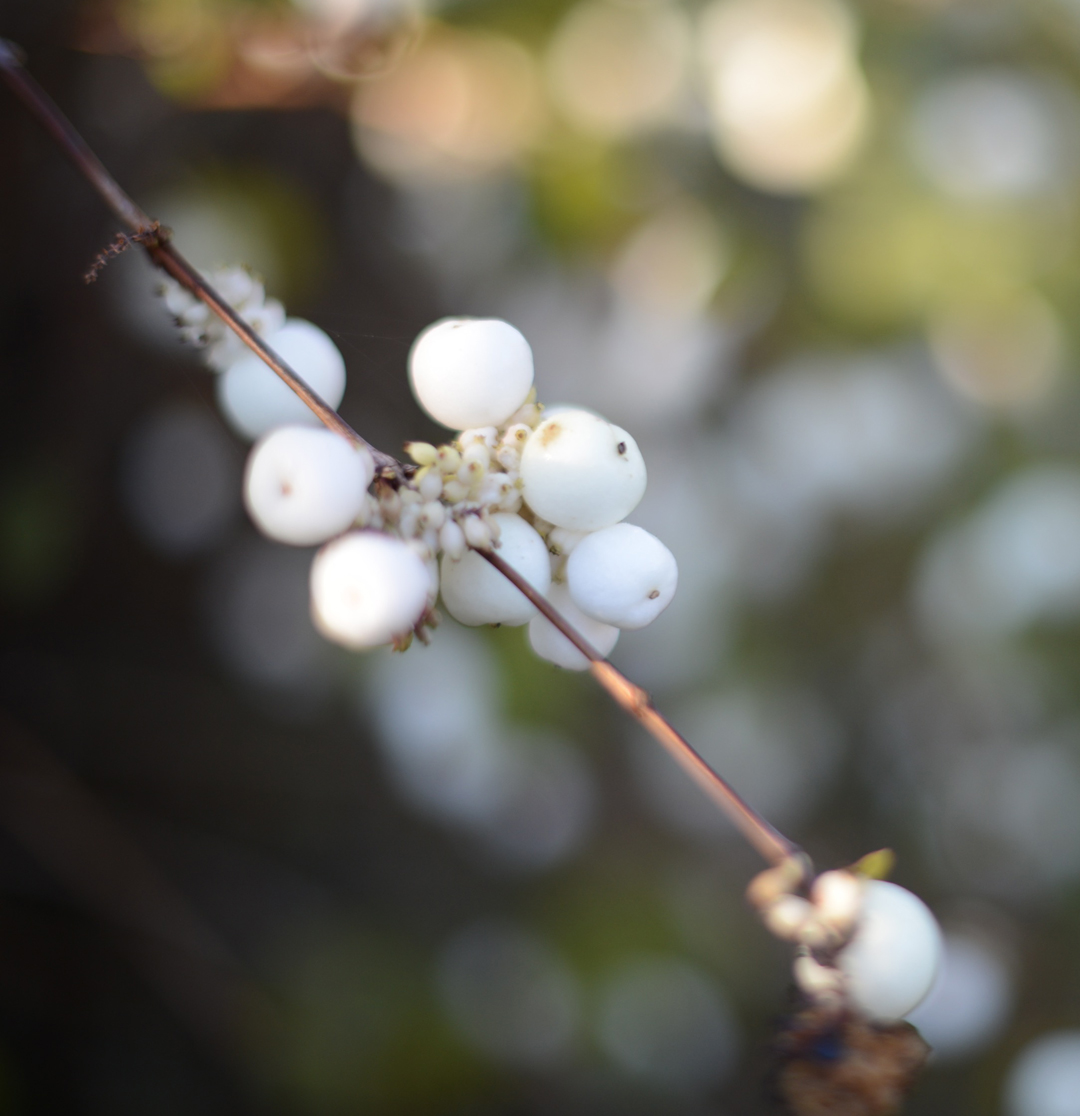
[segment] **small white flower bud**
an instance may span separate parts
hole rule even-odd
[[[812,999],[819,1000],[826,997],[831,998],[842,996],[845,978],[837,969],[823,965],[817,961],[808,952],[800,952],[793,965],[794,978],[799,987]]]
[[[507,419],[507,425],[524,425],[531,430],[535,428],[541,420],[543,407],[534,401],[527,402]]]
[[[437,453],[439,469],[444,475],[448,475],[456,473],[461,463],[461,456],[457,449],[450,445],[444,445],[439,447]]]
[[[421,511],[420,520],[421,526],[424,530],[441,528],[446,519],[446,509],[440,502],[434,500],[423,505]]]
[[[373,515],[377,510],[377,502],[371,494],[366,494],[358,510],[354,523],[357,527],[365,527],[369,525],[372,519]]]
[[[525,423],[517,422],[507,427],[500,441],[500,447],[515,449],[520,453],[532,432],[532,428]]]
[[[439,530],[439,547],[447,557],[453,560],[459,560],[465,553],[467,549],[467,541],[461,527],[453,519],[448,519]]]
[[[197,326],[204,324],[207,320],[209,316],[209,309],[203,302],[196,301],[182,311],[179,315],[180,320],[186,325]]]
[[[494,505],[503,501],[509,493],[515,489],[512,483],[504,474],[488,474],[484,479],[477,492],[477,501],[483,505]]]
[[[523,503],[522,495],[519,488],[511,486],[510,490],[497,506],[498,510],[504,512],[517,512],[521,507]]]
[[[419,480],[418,489],[425,503],[438,500],[442,493],[443,487],[443,478],[439,470],[432,468],[426,472]]]
[[[568,556],[582,539],[586,537],[587,532],[573,531],[565,528],[555,527],[547,534],[548,551],[555,556],[564,557]]]
[[[810,896],[822,921],[839,935],[845,935],[857,920],[861,906],[865,881],[848,871],[835,870],[823,873],[817,877],[812,886]]]
[[[382,514],[387,521],[394,521],[400,516],[402,508],[402,498],[396,490],[385,484],[379,484],[377,496]]]
[[[262,305],[245,310],[242,315],[244,319],[259,336],[268,337],[284,327],[287,321],[283,304],[278,299],[266,299]]]
[[[455,441],[463,451],[472,445],[481,445],[489,449],[495,448],[498,437],[498,432],[495,426],[486,426],[463,430]]]
[[[478,466],[486,472],[491,462],[491,454],[486,444],[475,442],[464,447],[461,454],[464,467]],[[460,478],[461,469],[457,472]]]
[[[216,290],[237,311],[257,293],[261,302],[261,286],[244,267],[227,267],[218,269],[210,278]]]
[[[486,465],[474,458],[470,460],[464,460],[456,473],[456,479],[471,491],[475,491],[487,473]]]
[[[451,504],[455,504],[459,503],[467,498],[469,494],[469,488],[455,477],[444,482],[443,491],[443,498]]]
[[[173,317],[180,318],[192,304],[194,300],[192,295],[175,281],[171,279],[165,279],[159,288],[160,294],[167,309]]]
[[[795,895],[783,895],[761,912],[763,921],[770,932],[783,940],[796,942],[801,940],[803,931],[808,922],[816,917],[813,905],[807,900]]]
[[[504,470],[516,472],[519,470],[521,457],[520,452],[516,447],[510,446],[499,446],[495,452],[495,460]]]
[[[419,538],[413,538],[404,540],[407,547],[426,563],[433,557],[432,553],[423,540]]]
[[[436,447],[428,443],[420,442],[407,442],[404,447],[406,453],[415,464],[424,467],[434,465],[439,457]]]
[[[477,516],[467,516],[463,523],[464,533],[469,546],[475,549],[490,549],[493,542],[491,528]]]

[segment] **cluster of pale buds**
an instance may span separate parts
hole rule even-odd
[[[460,432],[446,445],[412,442],[405,447],[413,466],[376,476],[372,454],[327,429],[254,353],[229,350],[205,322],[205,308],[173,284],[162,291],[186,338],[207,346],[222,412],[237,434],[255,440],[245,476],[245,502],[255,524],[270,537],[290,545],[323,545],[311,568],[312,611],[316,626],[330,639],[356,649],[390,643],[401,649],[437,622],[436,600],[461,624],[529,625],[530,642],[538,655],[569,669],[584,669],[589,661],[517,587],[480,555],[493,552],[560,612],[602,656],[612,650],[621,630],[644,627],[663,611],[675,593],[678,569],[673,555],[655,536],[623,521],[645,494],[646,469],[636,442],[627,432],[587,410],[564,407],[545,413],[535,398],[532,351],[518,329],[498,319],[445,319],[419,336],[409,356],[409,381],[419,404],[435,421]],[[261,283],[241,268],[213,276],[234,308],[265,326],[267,342],[326,403],[336,408],[345,390],[344,361],[330,337],[309,322],[284,318],[278,303],[268,313]]]
[[[522,510],[521,452],[541,417],[542,408],[536,403],[534,389],[523,404],[503,425],[466,429],[451,443],[438,446],[421,442],[406,443],[405,451],[419,469],[397,492],[404,505],[399,515],[383,522],[395,525],[404,537],[423,537],[433,555],[439,551],[458,561],[468,548],[487,549],[501,540],[497,513],[518,513]]]
[[[158,293],[175,319],[182,339],[188,344],[205,349],[204,360],[214,371],[222,372],[247,351],[240,339],[202,302],[171,278],[164,278],[159,285]],[[206,276],[211,285],[246,323],[259,335],[265,338],[282,327],[285,321],[284,306],[277,299],[267,298],[262,280],[246,267],[234,266],[218,268]]]
[[[793,970],[795,984],[811,1002],[828,1009],[850,1008],[877,1022],[892,1022],[903,1018],[919,1004],[932,987],[941,959],[942,943],[940,928],[926,905],[911,892],[892,883],[867,877],[858,870],[831,870],[816,877],[802,895],[808,868],[803,857],[792,857],[755,877],[746,895],[772,934],[797,946]]]

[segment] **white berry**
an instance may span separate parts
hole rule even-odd
[[[941,931],[932,913],[918,897],[897,885],[872,879],[866,884],[857,926],[852,941],[838,954],[837,965],[846,977],[848,995],[852,1004],[872,1020],[883,1022],[898,1020],[914,1009],[929,992],[937,972],[942,951]]]
[[[292,390],[255,353],[247,353],[226,369],[217,379],[217,394],[220,407],[231,427],[244,438],[256,439],[275,427],[289,424],[318,425],[319,420]],[[288,319],[283,327],[266,338],[267,343],[304,382],[331,407],[336,409],[344,395],[346,374],[344,359],[328,335],[316,326],[302,319]]]
[[[415,341],[409,356],[409,378],[414,395],[421,406],[436,422],[455,430],[499,426],[525,403],[533,382],[533,360],[530,347],[520,332],[506,322],[496,319],[455,318],[442,320],[427,328]]]
[[[445,553],[441,563],[441,587],[443,603],[451,616],[465,625],[500,624],[519,627],[536,614],[535,606],[479,553],[469,550],[457,561]],[[500,544],[496,552],[541,594],[546,594],[550,585],[550,568],[547,549],[541,536],[522,518],[513,513],[499,513],[489,517],[499,531]]]
[[[545,419],[529,437],[522,452],[520,470],[525,501],[539,516],[555,525],[577,531],[591,531],[610,526],[625,518],[639,503],[646,487],[646,469],[636,442],[625,431],[588,411],[566,408]]]
[[[310,582],[313,619],[318,629],[331,640],[353,649],[364,649],[388,643],[412,630],[427,608],[432,584],[428,568],[416,552],[397,539],[378,532],[352,532],[328,543],[319,551],[312,565]]]
[[[530,620],[528,632],[531,647],[538,656],[566,669],[579,671],[589,669],[589,661],[546,617],[539,613]],[[559,613],[586,639],[601,656],[607,656],[616,644],[619,636],[618,628],[599,622],[584,614],[575,606],[565,585],[553,584],[546,596]]]
[[[374,464],[370,452],[325,429],[291,425],[273,431],[255,446],[249,455],[244,482],[244,500],[254,522],[266,535],[281,542],[302,546],[320,543],[349,528],[366,504],[366,491],[373,478]]]
[[[566,576],[570,594],[578,608],[595,619],[625,629],[638,629],[652,622],[670,603],[677,587],[678,569],[674,556],[661,541],[640,527],[621,523],[586,535],[574,548],[567,559]]]

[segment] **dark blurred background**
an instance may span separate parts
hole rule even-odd
[[[507,317],[533,344],[541,400],[594,406],[637,437],[651,472],[648,496],[632,519],[663,537],[681,563],[677,601],[651,629],[625,634],[614,656],[717,767],[826,868],[887,845],[899,853],[895,879],[929,901],[948,934],[944,978],[914,1019],[937,1050],[909,1112],[1068,1116],[1080,1112],[1080,389],[1075,306],[1080,295],[1080,7],[1072,0],[448,0],[3,0],[0,27],[120,181],[199,266],[250,263],[289,310],[328,331],[349,365],[344,417],[381,448],[438,435],[408,397],[405,357],[419,329],[446,313]],[[0,94],[0,1113],[732,1114],[768,1112],[767,1050],[787,996],[788,958],[747,912],[742,891],[758,865],[703,796],[584,679],[533,658],[522,630],[440,629],[431,648],[351,657],[321,642],[306,615],[309,554],[260,540],[239,502],[244,447],[216,415],[213,376],[177,339],[147,263],[129,251],[87,286],[81,277],[118,229],[94,194],[9,94]]]

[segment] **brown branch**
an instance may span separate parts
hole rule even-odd
[[[770,863],[779,864],[804,856],[800,847],[785,837],[747,803],[674,728],[655,707],[646,691],[634,684],[592,647],[547,600],[495,551],[479,550],[479,554],[521,591],[556,628],[591,662],[591,674],[625,711],[639,722],[672,756],[721,808],[756,850]]]
[[[0,73],[102,196],[117,217],[129,226],[155,263],[213,311],[230,328],[279,375],[329,429],[370,450],[380,471],[401,478],[413,468],[370,445],[296,375],[258,336],[176,250],[167,237],[123,191],[49,97],[23,68],[18,48],[0,38]],[[508,579],[590,660],[593,678],[682,765],[728,816],[758,852],[772,864],[807,863],[801,849],[775,829],[735,792],[653,706],[647,693],[616,670],[522,576],[493,551],[478,551]]]
[[[152,220],[121,188],[55,103],[22,65],[21,52],[14,44],[0,38],[0,73],[15,93],[97,191],[115,216],[129,228],[132,238],[142,244],[153,262],[203,303],[219,318],[287,384],[329,429],[371,452],[378,470],[399,478],[411,471],[410,467],[371,445],[290,368],[178,252],[159,223]]]

